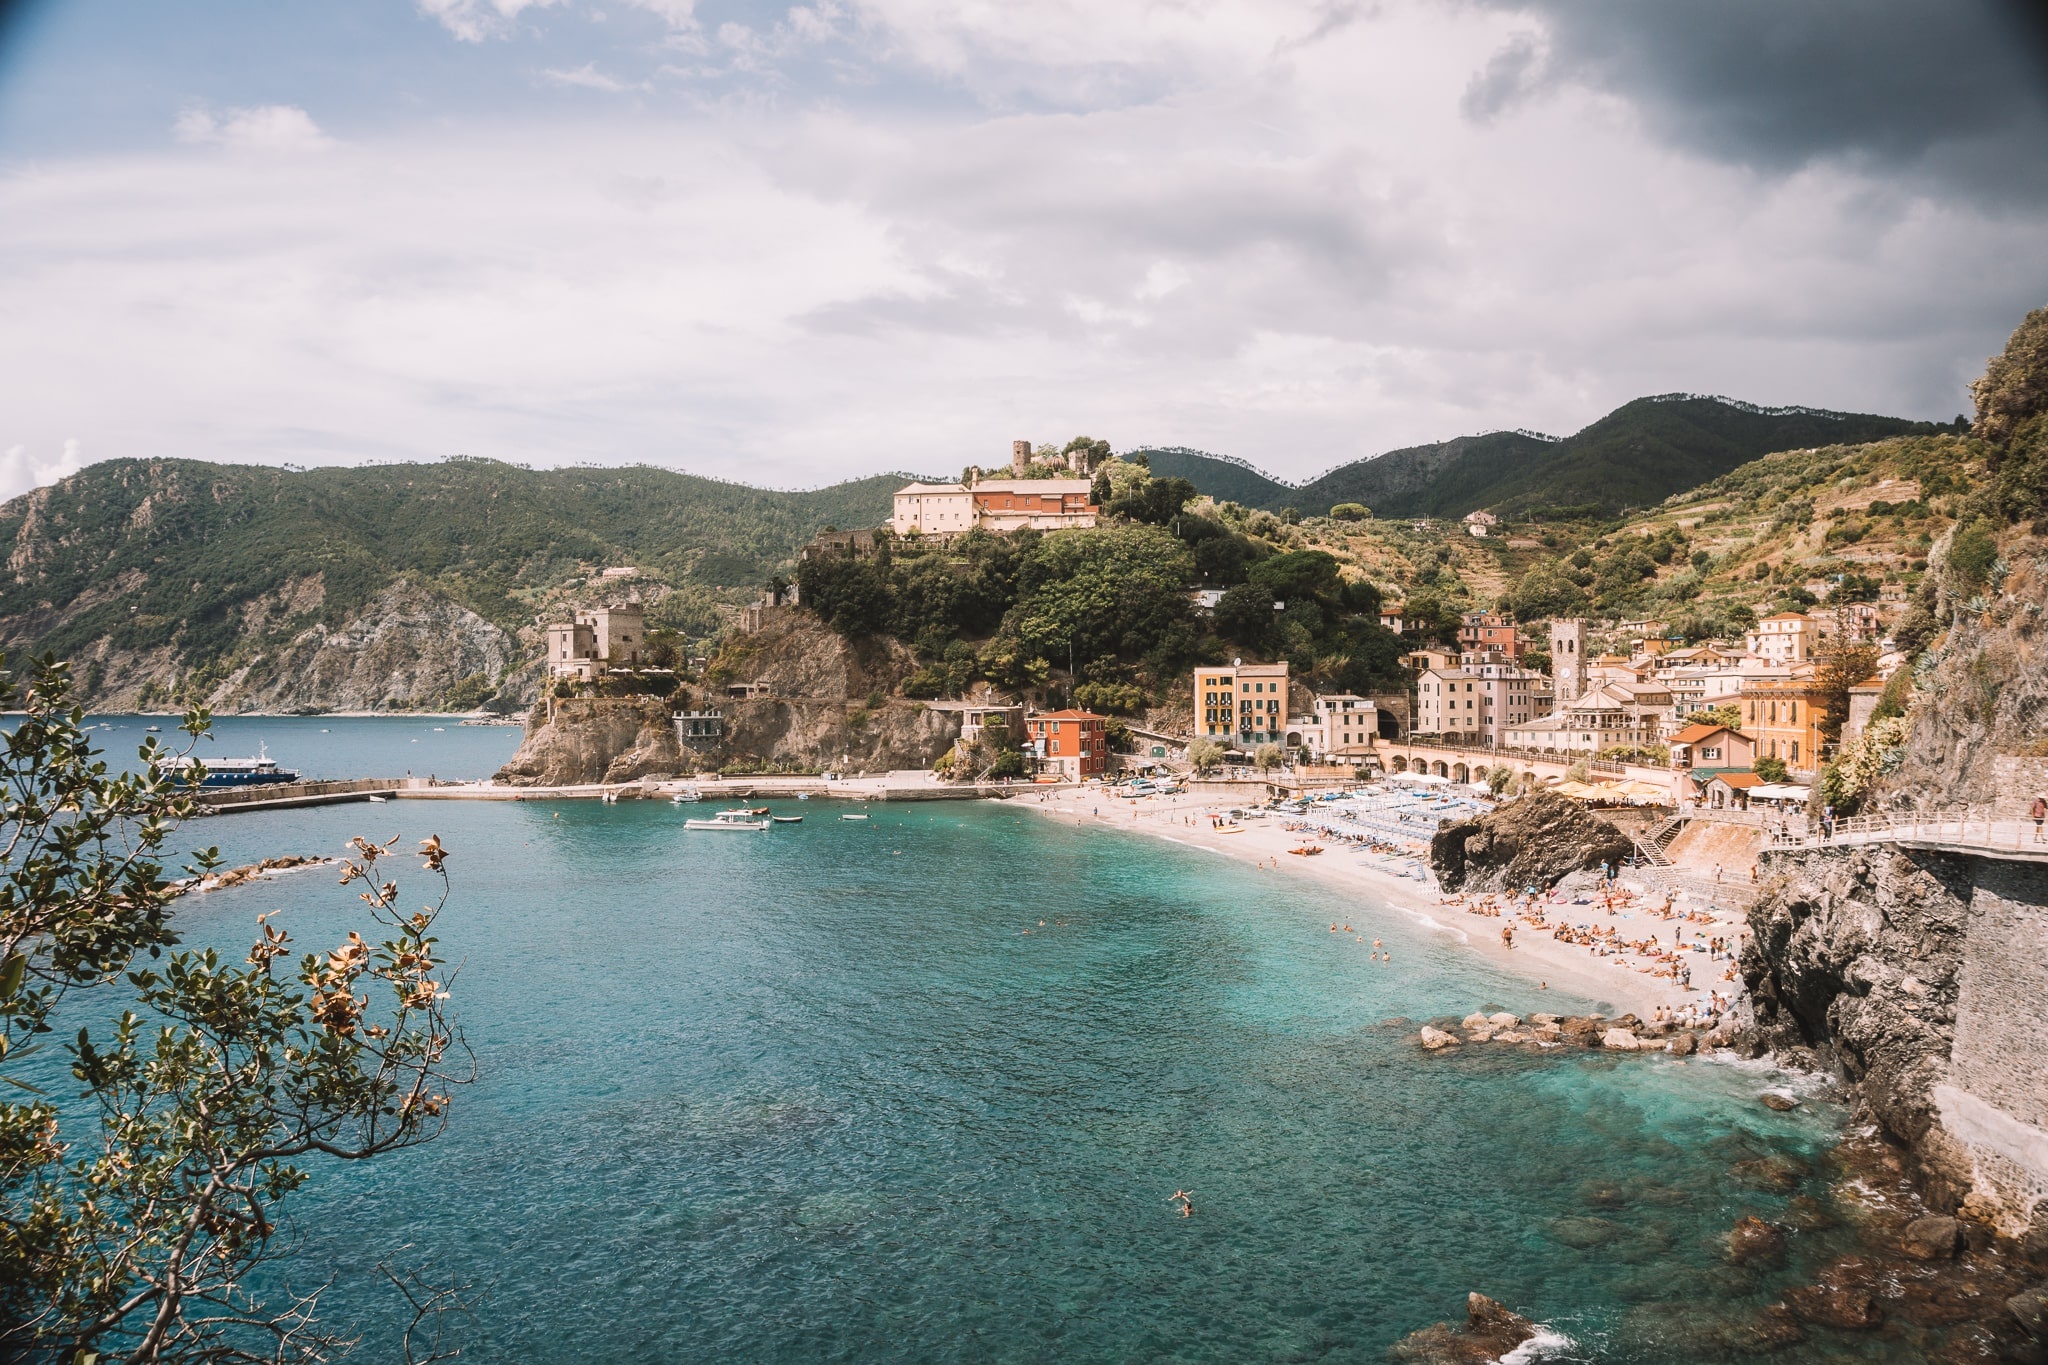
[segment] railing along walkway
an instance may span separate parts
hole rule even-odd
[[[1999,814],[1994,808],[1971,807],[1934,812],[1890,812],[1837,819],[1831,829],[1822,823],[1766,827],[1766,850],[1815,848],[1836,845],[1860,845],[1889,842],[2048,858],[2048,837],[2029,817]]]

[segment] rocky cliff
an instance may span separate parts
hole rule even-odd
[[[2048,1028],[2041,1019],[2048,992],[2048,862],[1876,845],[1765,855],[1771,886],[1749,915],[1753,937],[1742,956],[1747,1018],[1738,1020],[1737,1043],[1746,1051],[1831,1070],[1854,1084],[1863,1112],[1918,1159],[1920,1186],[1937,1209],[1965,1214],[2041,1253],[2048,1250]]]
[[[552,720],[537,706],[520,749],[496,775],[497,782],[522,786],[555,786],[634,781],[644,777],[668,777],[695,772],[697,764],[680,750],[668,703],[655,697],[565,699],[556,703]]]
[[[1626,860],[1634,846],[1616,826],[1589,813],[1579,803],[1554,794],[1540,793],[1509,802],[1484,816],[1444,827],[1432,838],[1430,859],[1440,885],[1446,890],[1517,891],[1532,885],[1547,890],[1571,872]]]
[[[900,642],[882,637],[846,638],[807,612],[783,607],[766,612],[761,629],[731,639],[709,669],[712,695],[700,704],[724,712],[723,736],[699,750],[707,766],[756,762],[772,767],[870,772],[929,767],[959,737],[959,717],[893,695],[916,666],[915,655]],[[765,696],[740,700],[716,698],[717,683],[754,683],[766,688]]]

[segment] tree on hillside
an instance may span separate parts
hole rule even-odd
[[[1221,762],[1226,752],[1225,746],[1212,739],[1198,738],[1190,742],[1188,749],[1188,760],[1197,773],[1206,773],[1214,770]]]
[[[1975,435],[1989,446],[1999,509],[2008,517],[2018,518],[2048,513],[2048,307],[2031,311],[2010,337],[2004,352],[1989,361],[1984,375],[1971,386],[1976,403]]]
[[[0,755],[0,818],[10,835],[0,886],[0,1079],[15,1088],[0,1105],[0,1355],[70,1361],[314,1361],[346,1344],[317,1324],[318,1290],[263,1300],[251,1286],[256,1270],[286,1254],[277,1237],[283,1206],[318,1159],[367,1160],[429,1140],[443,1126],[461,1042],[446,1014],[446,979],[432,930],[449,885],[440,841],[422,843],[424,866],[440,888],[434,904],[408,915],[380,864],[395,848],[358,839],[342,883],[362,882],[370,940],[355,930],[291,964],[291,936],[276,913],[260,916],[245,962],[209,950],[179,952],[171,908],[178,891],[159,860],[177,822],[192,810],[183,766],[148,739],[137,775],[112,775],[91,749],[65,668],[46,659],[26,687],[0,672],[0,707],[25,712]],[[56,1033],[67,998],[90,990],[84,1025],[65,1049],[88,1104],[60,1126],[50,1067],[31,1061]],[[446,1303],[446,1294],[394,1275],[425,1317]],[[195,743],[210,721],[196,710],[183,725]],[[195,858],[194,873],[218,866],[211,849]]]
[[[1743,719],[1741,706],[1737,703],[1726,703],[1715,707],[1702,709],[1694,712],[1690,719],[1693,723],[1721,726],[1734,731],[1740,732]]]
[[[1838,643],[1820,652],[1814,678],[1821,714],[1818,727],[1823,739],[1829,742],[1839,741],[1848,713],[1851,689],[1875,674],[1879,653],[1873,645]]]

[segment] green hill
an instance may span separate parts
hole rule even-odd
[[[898,476],[882,475],[808,492],[767,491],[649,467],[536,471],[485,460],[298,471],[175,460],[105,462],[0,506],[0,548],[12,570],[0,583],[0,639],[11,652],[26,647],[81,658],[96,641],[128,655],[164,650],[189,669],[233,656],[257,637],[320,624],[339,628],[370,599],[403,577],[510,632],[532,623],[538,601],[593,566],[633,565],[655,585],[679,590],[677,602],[716,602],[759,584],[823,526],[871,526],[885,522]],[[317,607],[293,610],[291,586],[318,576]]]
[[[1187,478],[1213,497],[1273,511],[1290,506],[1315,515],[1340,502],[1360,502],[1382,516],[1458,516],[1481,507],[1517,510],[1596,504],[1604,512],[1654,505],[1769,453],[1938,432],[1946,427],[1896,418],[1798,408],[1767,409],[1718,397],[1667,395],[1634,400],[1563,440],[1521,431],[1503,431],[1403,449],[1347,464],[1300,486],[1288,485],[1234,459],[1184,450],[1151,453],[1154,471]]]
[[[1180,447],[1144,449],[1127,453],[1126,458],[1144,453],[1155,477],[1179,477],[1189,480],[1203,493],[1222,501],[1231,501],[1247,507],[1276,509],[1294,504],[1307,512],[1310,506],[1289,501],[1298,495],[1295,487],[1272,478],[1243,460]],[[1315,511],[1327,511],[1327,507],[1314,507]]]

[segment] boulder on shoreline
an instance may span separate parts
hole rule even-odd
[[[1570,873],[1628,859],[1634,847],[1619,829],[1565,797],[1544,793],[1513,800],[1476,819],[1445,826],[1432,839],[1429,861],[1445,891],[1470,890],[1519,892],[1532,885],[1546,891]]]
[[[1462,1041],[1454,1034],[1425,1025],[1419,1035],[1422,1046],[1427,1050],[1435,1051],[1447,1047],[1460,1045]]]

